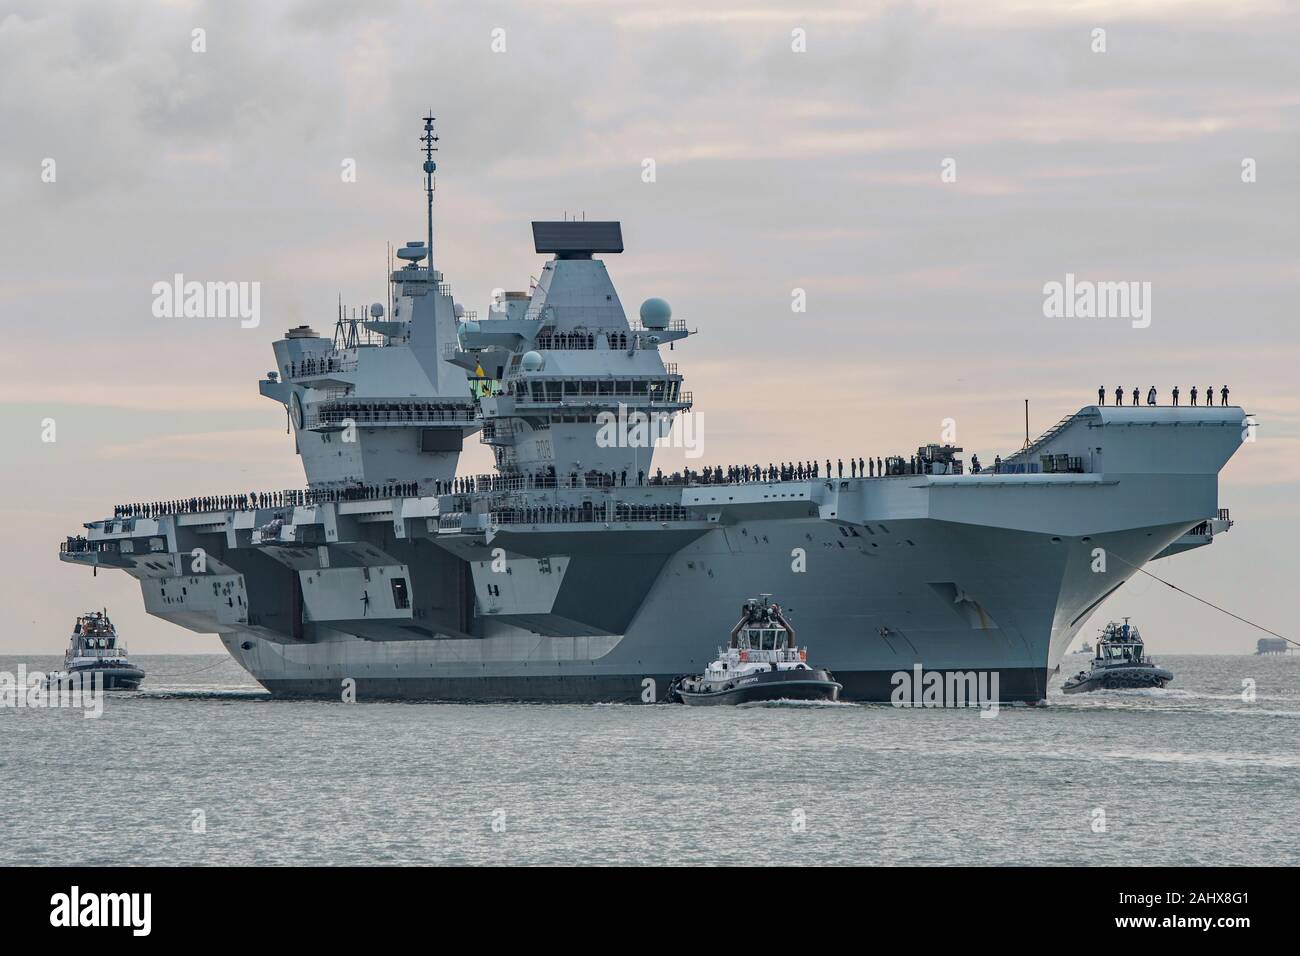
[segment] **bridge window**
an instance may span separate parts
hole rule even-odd
[[[400,610],[409,608],[409,598],[407,584],[405,578],[394,578],[391,582],[395,608]]]

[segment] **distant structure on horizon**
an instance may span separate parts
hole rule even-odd
[[[1257,655],[1284,654],[1291,650],[1291,646],[1285,639],[1281,638],[1270,637],[1268,638],[1262,638],[1257,641]]]

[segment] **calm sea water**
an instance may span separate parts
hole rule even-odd
[[[0,864],[495,864],[732,863],[1021,864],[1298,864],[1294,833],[1300,810],[1300,657],[1158,656],[1177,676],[1168,689],[1062,696],[1055,678],[1047,706],[1008,708],[991,720],[970,712],[846,705],[725,708],[619,705],[535,705],[339,704],[272,700],[231,660],[218,656],[139,657],[149,676],[141,692],[112,694],[98,721],[72,711],[0,710],[0,770],[6,790],[0,821]],[[0,657],[0,670],[54,667],[59,659]],[[1257,684],[1253,703],[1241,698],[1245,678]],[[1083,666],[1080,656],[1062,665],[1066,673]],[[207,832],[193,831],[200,810]],[[1106,832],[1093,830],[1101,810]]]

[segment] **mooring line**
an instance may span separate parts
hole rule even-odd
[[[1116,554],[1109,552],[1111,556],[1117,557],[1122,561],[1140,572],[1173,589],[1239,621],[1285,641],[1300,648],[1300,642],[1292,639],[1254,622],[1194,594],[1156,575]]]

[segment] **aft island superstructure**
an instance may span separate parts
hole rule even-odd
[[[360,323],[339,322],[332,339],[298,327],[274,344],[276,367],[259,385],[262,393],[285,407],[308,486],[299,492],[178,500],[165,507],[124,507],[63,547],[64,561],[121,569],[139,580],[148,612],[200,633],[217,633],[239,663],[272,692],[336,698],[350,679],[359,697],[470,700],[663,700],[675,678],[703,670],[716,635],[732,626],[736,604],[759,592],[779,592],[787,615],[816,638],[818,663],[833,672],[848,700],[889,700],[895,674],[913,670],[998,672],[1002,699],[1037,701],[1072,639],[1102,602],[1148,561],[1209,542],[1229,525],[1218,503],[1218,473],[1242,441],[1245,413],[1238,407],[1084,407],[990,471],[967,475],[955,448],[940,448],[865,477],[754,465],[730,480],[713,472],[663,477],[653,466],[654,444],[694,403],[666,349],[692,334],[661,299],[649,299],[630,321],[602,258],[624,252],[619,222],[533,222],[534,248],[550,256],[529,292],[506,292],[479,317],[459,307],[432,256],[432,141],[426,140],[427,237],[399,248],[391,311],[377,303]],[[462,443],[476,438],[495,453],[493,475],[458,475]]]

